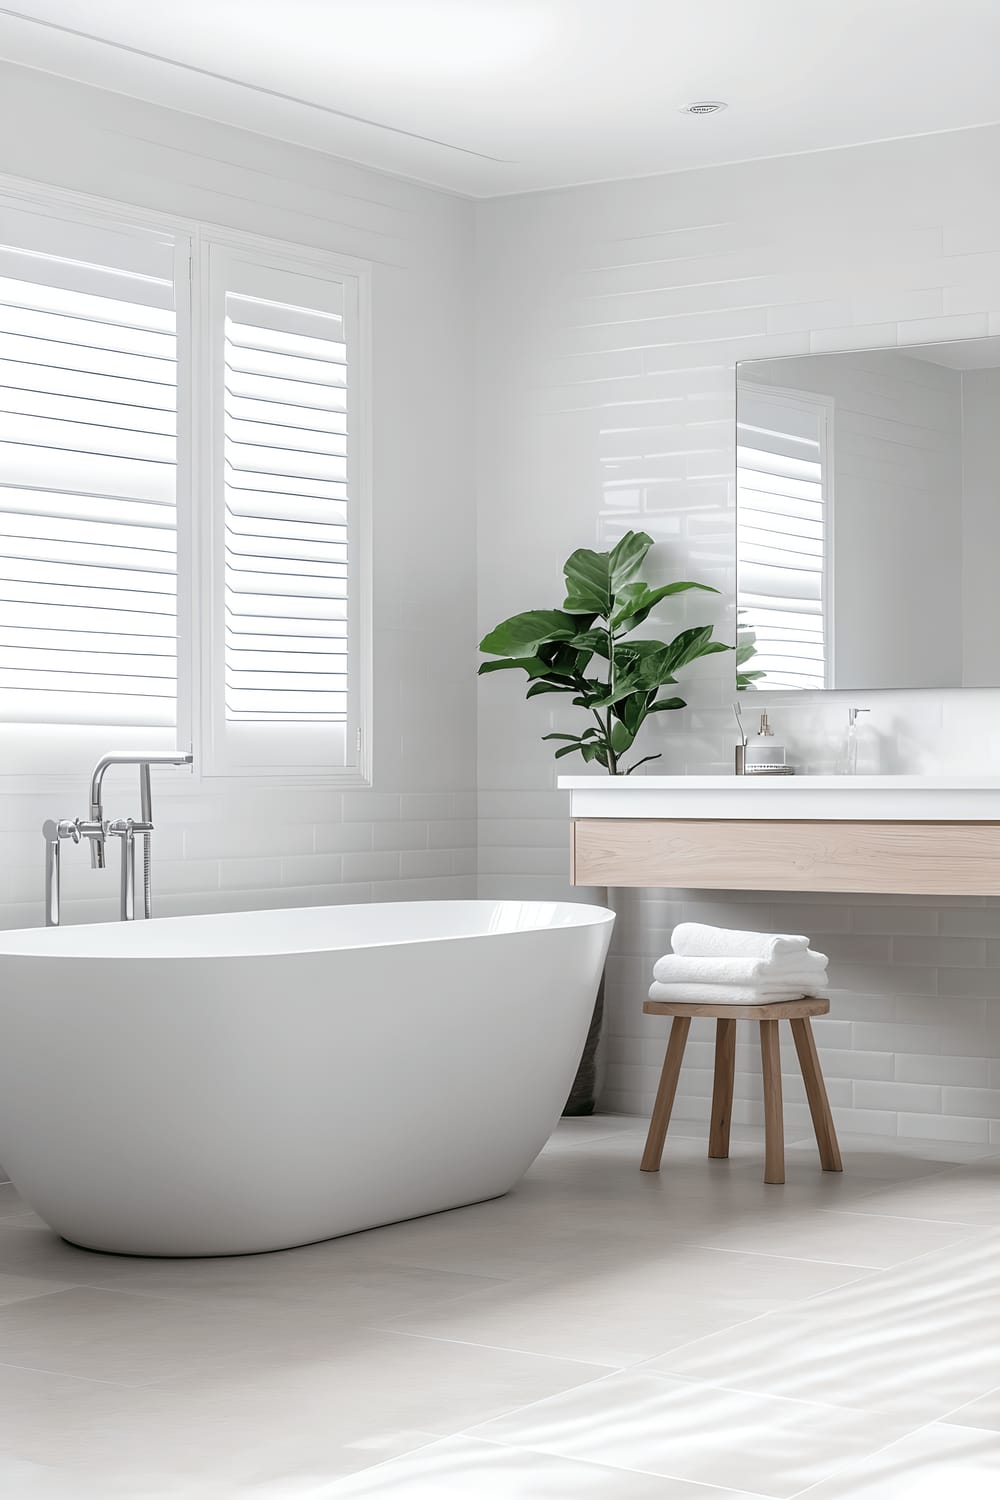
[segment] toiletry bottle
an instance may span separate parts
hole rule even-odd
[[[735,748],[735,775],[745,775],[745,759],[748,740],[743,724],[738,704],[733,703],[733,711],[738,727],[740,738]]]
[[[761,716],[758,735],[750,739],[745,751],[745,770],[747,774],[774,772],[785,769],[785,748],[775,742],[774,732],[769,723],[767,710]]]
[[[848,726],[841,763],[841,775],[875,774],[874,734],[867,726],[860,722],[860,716],[870,714],[868,708],[850,708]]]

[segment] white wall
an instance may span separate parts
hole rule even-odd
[[[489,202],[478,215],[480,299],[479,612],[482,631],[516,609],[559,603],[560,563],[576,545],[606,546],[627,526],[644,527],[656,538],[663,573],[711,582],[723,592],[715,604],[691,595],[669,621],[716,618],[732,640],[734,567],[733,485],[734,361],[865,346],[898,345],[1000,332],[1000,128],[987,129]],[[650,964],[682,917],[809,932],[833,958],[834,1014],[821,1028],[824,1063],[841,1127],[1000,1142],[1000,900],[935,900],[677,892],[617,892],[620,919],[612,961],[606,1106],[634,1113],[649,1109],[664,1045],[662,1025],[640,1014]],[[567,800],[553,789],[556,767],[538,736],[564,717],[549,697],[525,705],[513,673],[484,678],[479,698],[480,890],[550,895],[567,889]],[[978,770],[1000,766],[1000,691],[970,690],[773,697],[771,719],[805,769],[834,769],[850,705],[871,705],[885,771]],[[660,717],[653,733],[667,771],[732,769],[732,662],[716,655],[691,674],[688,711]],[[711,1050],[704,1030],[695,1039],[681,1083],[680,1110],[707,1123]],[[740,1119],[759,1118],[756,1059],[743,1049],[739,1064]],[[792,1124],[807,1125],[800,1087],[789,1076]],[[995,554],[980,562],[975,584],[995,592]]]
[[[714,619],[732,637],[733,541],[732,445],[734,360],[1000,332],[1000,130],[990,129],[473,205],[247,133],[13,67],[0,66],[0,124],[7,173],[367,258],[375,262],[376,460],[376,789],[371,792],[190,793],[159,800],[160,911],[469,892],[473,871],[476,701],[469,328],[474,226],[479,260],[479,631],[526,605],[558,602],[559,564],[575,545],[608,543],[630,525],[652,531],[663,575],[689,574],[721,588],[719,600],[686,598],[671,620]],[[612,979],[607,1105],[637,1112],[649,1107],[664,1038],[639,1012],[651,961],[680,917],[809,930],[832,954],[840,990],[823,1034],[824,1061],[842,1126],[1000,1141],[1000,902],[622,892]],[[557,718],[545,698],[525,707],[519,685],[501,673],[478,686],[480,886],[484,893],[549,894],[565,890],[567,820],[544,732]],[[872,705],[885,770],[976,769],[1000,764],[1000,692],[970,691],[777,699],[771,716],[808,769],[833,768],[850,703]],[[43,788],[0,797],[0,920],[9,925],[40,919],[41,818],[82,811],[83,779],[70,805]],[[656,726],[667,770],[731,768],[728,661],[715,656],[695,674],[688,711]],[[73,917],[112,915],[114,894],[70,856],[67,881]],[[690,1117],[706,1118],[710,1053],[703,1033],[693,1039],[680,1106]],[[757,1116],[753,1057],[740,1051],[740,1116]],[[996,592],[989,559],[966,559],[966,581]],[[788,1116],[806,1124],[795,1094]]]
[[[962,373],[908,354],[879,352],[812,356],[753,366],[744,372],[749,380],[832,397],[832,564],[834,681],[845,686],[956,687],[963,683],[963,618]]]
[[[374,411],[375,782],[373,791],[320,793],[287,787],[175,792],[177,772],[158,777],[155,881],[158,912],[470,893],[474,879],[474,513],[470,502],[470,282],[474,215],[469,203],[258,136],[20,68],[0,64],[0,131],[4,173],[373,261]],[[34,786],[0,797],[0,924],[27,925],[42,920],[42,818],[84,814],[89,766],[82,766],[76,787]],[[81,851],[66,848],[64,866],[69,920],[116,915],[115,873],[91,874]],[[115,772],[106,781],[109,814],[135,812],[133,776]]]
[[[963,522],[964,546],[963,569],[965,683],[973,686],[996,681],[1000,666],[1000,591],[997,587],[998,560],[1000,556],[1000,369],[967,370],[962,373],[963,409]]]

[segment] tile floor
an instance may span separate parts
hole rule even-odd
[[[672,1133],[660,1177],[638,1174],[643,1122],[610,1117],[564,1122],[518,1191],[501,1200],[278,1255],[199,1261],[126,1260],[79,1251],[54,1238],[8,1187],[0,1188],[0,1495],[5,1500],[629,1500],[791,1500],[996,1500],[1000,1485],[1000,1161],[996,1148],[846,1137],[844,1176],[821,1175],[810,1142],[791,1143],[787,1186],[764,1187],[756,1131],[738,1131],[729,1162],[707,1162],[703,1139]]]

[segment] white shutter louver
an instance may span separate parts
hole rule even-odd
[[[228,292],[226,296],[224,433],[225,493],[225,715],[228,722],[267,724],[346,723],[347,713],[348,587],[347,354],[342,316]]]
[[[0,720],[30,723],[168,726],[176,722],[176,336],[173,303],[173,241],[152,233],[107,231],[48,216],[6,209],[0,215]]]
[[[825,411],[808,403],[783,400],[761,388],[751,389],[740,384],[737,432],[738,598],[741,638],[753,633],[755,650],[740,670],[764,674],[753,686],[776,690],[824,688],[828,672],[827,547],[823,465]]]

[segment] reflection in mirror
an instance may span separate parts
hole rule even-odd
[[[1000,337],[958,342],[750,362],[737,370],[737,441],[738,685],[741,690],[856,689],[1000,685],[1000,667],[994,647],[1000,622],[995,575],[1000,553]]]

